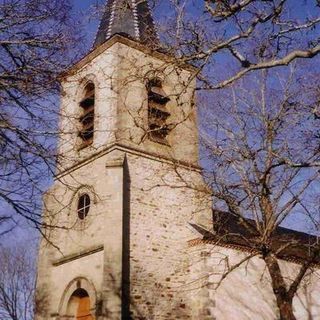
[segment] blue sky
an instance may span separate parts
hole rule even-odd
[[[90,46],[94,39],[95,35],[97,31],[99,21],[98,20],[98,7],[101,8],[101,4],[105,2],[102,0],[82,0],[80,1],[76,0],[72,0],[74,8],[74,13],[79,16],[82,23],[82,27],[86,37],[87,43]]]
[[[81,22],[81,28],[85,36],[85,41],[84,43],[86,51],[90,48],[95,37],[99,21],[98,14],[97,6],[105,1],[89,0],[82,1],[72,0],[74,8],[73,9],[75,17],[77,17],[76,21],[77,20]],[[1,239],[0,245],[9,245],[14,244],[18,242],[23,242],[27,241],[30,243],[37,243],[39,235],[32,225],[22,219],[16,219],[18,226],[11,232],[7,234],[3,237]],[[2,202],[0,206],[2,212],[10,212],[11,208],[7,205]],[[45,181],[45,183],[53,183],[49,181]],[[15,219],[18,216],[14,214]]]

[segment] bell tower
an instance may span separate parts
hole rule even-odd
[[[178,64],[175,59],[159,50],[159,41],[147,0],[108,0],[92,50],[83,58],[63,74],[61,80],[62,91],[58,148],[59,154],[57,172],[54,183],[44,198],[43,220],[46,226],[39,253],[37,292],[38,306],[36,320],[88,319],[197,319],[196,306],[199,300],[180,287],[187,284],[190,274],[190,261],[187,242],[193,237],[188,224],[205,208],[210,208],[210,204],[205,203],[205,189],[198,164],[198,136],[194,103],[195,67]]]

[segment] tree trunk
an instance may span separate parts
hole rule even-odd
[[[283,277],[276,257],[272,254],[268,254],[264,259],[266,263],[271,279],[273,291],[275,295],[280,314],[280,320],[297,320],[293,312],[293,305],[292,307],[293,298],[289,294]]]
[[[280,313],[280,320],[296,320],[296,318],[293,312],[292,300],[290,301],[286,301],[282,299],[281,300],[277,298],[277,303]]]

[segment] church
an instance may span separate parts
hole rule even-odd
[[[267,273],[259,257],[255,257],[220,281],[229,263],[236,263],[248,253],[238,241],[213,242],[208,235],[214,231],[211,197],[202,175],[199,163],[199,144],[195,90],[197,68],[191,65],[179,63],[161,48],[148,1],[108,0],[92,50],[61,76],[61,101],[58,149],[58,166],[54,184],[44,196],[43,220],[46,226],[39,252],[38,267],[36,320],[59,320],[76,319],[89,320],[144,319],[153,320],[195,319],[240,320],[253,319],[270,320],[278,318],[276,303]],[[294,303],[296,319],[320,319],[320,289],[316,271],[301,289]],[[286,259],[282,265],[288,276],[297,269],[297,261]],[[224,217],[229,228],[233,222]]]

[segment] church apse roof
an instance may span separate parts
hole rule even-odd
[[[189,223],[202,237],[195,239],[189,241],[189,246],[194,246],[204,244],[208,244],[215,245],[252,253],[255,252],[260,252],[261,243],[260,236],[255,227],[255,221],[247,218],[241,218],[229,212],[225,212],[213,210],[212,220],[213,224],[213,229],[209,231],[206,227],[193,223]],[[320,266],[319,239],[317,236],[306,233],[293,230],[278,226],[274,231],[270,245],[273,252],[277,252],[277,257],[281,259],[298,263],[302,263],[306,261],[310,261],[315,265]]]
[[[147,0],[107,0],[105,8],[96,37],[94,44],[94,48],[99,46],[114,35],[117,34],[123,35],[132,39],[140,42],[150,47],[155,47],[159,42],[158,37],[149,5]]]

